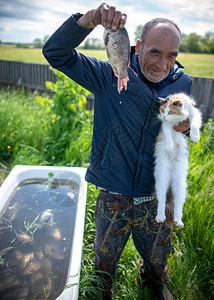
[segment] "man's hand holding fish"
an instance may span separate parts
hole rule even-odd
[[[104,28],[109,29],[115,32],[118,28],[123,29],[125,25],[127,19],[127,15],[118,10],[117,10],[115,6],[111,6],[105,3],[103,3],[96,9],[89,10],[86,14],[85,14],[78,20],[78,24],[86,28],[94,28],[98,25],[102,25]]]

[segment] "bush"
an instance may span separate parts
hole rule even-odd
[[[92,113],[86,109],[87,103],[86,97],[90,94],[89,92],[58,71],[55,71],[58,79],[56,83],[47,82],[47,87],[55,92],[52,100],[49,104],[47,100],[45,103],[44,99],[39,99],[49,106],[52,121],[50,133],[50,138],[47,142],[46,146],[52,154],[50,155],[55,157],[56,161],[66,165],[82,166],[89,162],[89,153],[91,141],[92,127]]]
[[[40,150],[43,140],[43,136],[47,134],[46,121],[48,118],[48,114],[47,109],[43,107],[36,102],[36,95],[32,95],[31,93],[24,90],[17,92],[16,90],[10,91],[5,90],[1,90],[0,97],[0,126],[1,130],[0,139],[0,161],[2,162],[6,161],[9,162],[14,159],[21,149],[26,148],[30,148],[30,152],[33,150]]]
[[[0,125],[1,129],[0,142],[0,161],[12,162],[11,167],[17,164],[56,165],[65,165],[82,166],[88,164],[89,160],[92,130],[92,113],[85,109],[87,103],[86,96],[90,93],[85,90],[59,72],[58,73],[58,81],[54,83],[47,82],[47,87],[55,92],[51,98],[49,96],[41,97],[36,93],[32,95],[24,89],[20,91],[15,90],[11,91],[2,90],[0,94]]]

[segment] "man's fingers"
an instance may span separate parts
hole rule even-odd
[[[180,123],[176,126],[173,127],[175,130],[179,132],[183,132],[189,129],[190,126],[189,119],[188,117],[187,119]]]
[[[119,28],[122,29],[123,29],[127,20],[127,15],[123,13],[121,16],[120,21]]]
[[[95,25],[99,25],[100,24],[104,26],[105,27],[103,24],[106,23],[107,18],[108,14],[108,5],[106,3],[102,3],[98,8],[94,10],[93,15],[93,20],[92,20]]]
[[[101,19],[101,26],[102,24],[105,28],[107,25],[108,14],[109,6],[107,4],[103,3],[100,7]]]
[[[118,28],[122,29],[126,23],[127,15],[117,10],[115,6],[110,6],[107,4],[106,3],[102,3],[99,7],[99,11],[101,15],[99,24],[100,24],[107,29],[110,29],[114,31]]]
[[[110,6],[112,7],[109,7],[107,19],[106,23],[106,27],[109,29],[111,29],[113,21],[114,21],[115,11],[116,11],[116,7]]]
[[[115,31],[118,28],[123,29],[124,25],[125,25],[127,16],[119,11],[115,11],[114,17],[111,25],[111,30]]]
[[[124,27],[127,20],[127,15],[123,13],[121,17],[120,24],[119,28],[120,26],[120,30],[121,29]]]

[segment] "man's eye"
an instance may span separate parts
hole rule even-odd
[[[150,52],[151,55],[157,57],[155,56],[159,56],[161,54],[157,52]]]
[[[173,56],[171,56],[167,57],[171,60],[175,60],[177,58]]]
[[[152,56],[155,56],[160,55],[160,51],[157,49],[152,49],[149,51]]]

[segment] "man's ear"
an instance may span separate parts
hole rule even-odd
[[[139,38],[136,42],[135,50],[138,55],[140,55],[140,53],[141,41]]]

